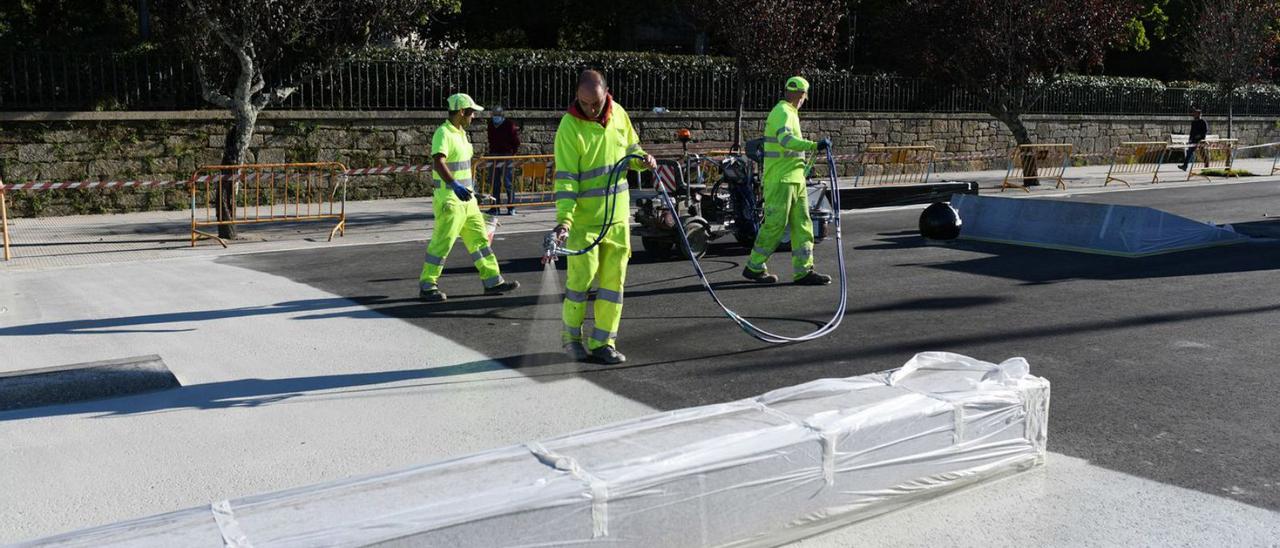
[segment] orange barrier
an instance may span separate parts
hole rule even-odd
[[[227,243],[215,234],[201,231],[200,227],[286,222],[333,220],[337,221],[328,238],[345,233],[346,166],[336,162],[314,163],[217,165],[200,167],[189,181],[191,196],[191,244],[194,248],[199,239],[215,239],[225,248]],[[201,188],[205,197],[203,217],[199,213],[197,197]],[[221,208],[223,215],[216,214]]]
[[[1073,144],[1027,144],[1018,146],[1011,152],[1008,168],[1000,191],[1010,188],[1018,188],[1030,193],[1027,181],[1047,178],[1056,182],[1056,188],[1066,189],[1063,177],[1072,157]],[[1015,179],[1020,181],[1019,185],[1012,183]]]
[[[1195,161],[1187,166],[1187,180],[1196,175],[1209,179],[1201,171],[1217,169],[1231,170],[1234,150],[1238,139],[1217,139],[1201,141],[1194,149]],[[1196,165],[1205,166],[1201,169],[1195,169]]]
[[[932,171],[936,149],[932,146],[870,146],[858,156],[859,169],[853,186],[886,186],[920,184],[927,184]]]
[[[1113,181],[1118,181],[1131,188],[1129,180],[1141,175],[1151,174],[1151,183],[1158,183],[1159,170],[1165,159],[1169,143],[1161,141],[1153,142],[1123,142],[1114,150],[1112,162],[1104,182],[1104,187]]]
[[[487,156],[476,159],[472,165],[472,177],[475,182],[475,191],[478,196],[484,195],[493,196],[503,207],[518,206],[539,206],[554,205],[554,155],[520,155],[518,156]],[[509,175],[511,179],[513,199],[509,199],[505,187],[505,178]]]

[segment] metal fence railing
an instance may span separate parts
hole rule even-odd
[[[354,60],[304,84],[278,108],[317,110],[438,110],[447,95],[464,90],[483,102],[497,102],[514,109],[561,109],[571,100],[577,68],[564,66],[514,67],[480,63],[444,66],[418,61]],[[84,54],[0,52],[0,110],[17,111],[64,110],[171,110],[213,108],[201,99],[195,69],[180,57],[161,53],[133,54]],[[921,78],[829,72],[808,75],[814,85],[807,108],[822,111],[880,112],[983,112],[980,98],[963,90]],[[737,87],[736,75],[722,68],[691,69],[683,68],[610,69],[605,71],[617,100],[636,111],[662,107],[672,110],[731,110],[736,107]],[[1185,114],[1193,105],[1215,115],[1227,112],[1227,99],[1213,90],[1061,84],[1050,88],[1025,112],[1051,114]],[[1240,92],[1231,105],[1236,115],[1280,115],[1280,94]],[[746,82],[746,109],[763,111],[778,99],[778,78],[753,77]]]
[[[9,52],[0,56],[0,110],[177,110],[203,107],[194,69],[179,56],[154,54],[142,55],[122,55],[99,53],[75,54],[30,52],[19,53]]]

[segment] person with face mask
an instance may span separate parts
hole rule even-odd
[[[501,275],[497,260],[489,246],[485,220],[474,196],[474,185],[471,173],[473,149],[466,132],[476,112],[485,110],[466,93],[451,95],[447,100],[449,119],[434,132],[432,144],[433,177],[436,189],[433,195],[434,229],[421,272],[419,298],[426,302],[444,302],[447,296],[438,288],[438,281],[443,271],[445,259],[460,235],[479,273],[486,295],[499,295],[519,288],[518,281],[505,281]]]
[[[585,253],[569,256],[565,298],[562,307],[564,328],[562,340],[566,354],[577,361],[591,361],[610,365],[622,363],[627,359],[615,347],[621,317],[626,271],[631,252],[629,218],[631,202],[625,178],[611,173],[615,165],[629,155],[640,156],[629,163],[632,170],[656,169],[656,160],[641,148],[638,135],[626,111],[612,99],[602,73],[588,69],[580,74],[575,100],[561,120],[554,138],[556,223],[553,235],[560,244],[575,249],[586,249],[604,231],[599,243]],[[593,280],[598,280],[599,287],[594,304],[593,331],[585,332],[583,328],[588,296]]]
[[[496,106],[487,126],[489,148],[488,155],[493,156],[513,156],[518,155],[521,144],[518,125],[513,120],[505,116],[504,109],[500,106]],[[502,191],[505,190],[507,203],[507,214],[513,214],[515,210],[511,205],[515,203],[513,179],[513,165],[511,161],[498,161],[491,166],[489,175],[490,187],[493,191],[499,206],[502,202]],[[499,208],[495,207],[488,210],[491,215],[498,213]]]

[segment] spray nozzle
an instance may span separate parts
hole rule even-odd
[[[553,230],[545,235],[543,243],[543,255],[542,262],[544,265],[554,263],[558,257],[567,256],[571,254],[562,246],[562,236],[559,231]]]

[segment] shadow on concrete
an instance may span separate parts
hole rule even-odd
[[[137,328],[143,326],[218,320],[278,314],[290,314],[359,306],[386,300],[385,296],[367,296],[365,297],[313,299],[283,302],[265,306],[233,308],[229,309],[166,313],[125,317],[51,322],[6,327],[0,328],[0,337],[11,336],[29,336],[65,334],[145,333],[189,332],[196,328],[146,329]]]
[[[610,366],[576,363],[560,352],[537,352],[429,368],[274,379],[241,379],[179,387],[164,392],[10,411],[0,412],[0,422],[57,416],[89,414],[99,418],[105,418],[189,409],[200,410],[259,407],[286,402],[301,397],[347,396],[377,391],[410,389],[427,386],[489,382],[503,379],[490,377],[439,382],[400,384],[409,381],[439,379],[502,371],[520,371],[520,377],[545,382],[569,376],[604,374],[653,366],[699,361],[708,357],[721,358],[758,352],[765,348],[756,348],[707,356],[653,361],[639,361],[619,366]],[[553,366],[566,366],[543,371],[538,370]]]
[[[107,417],[183,409],[216,409],[263,406],[319,392],[382,385],[414,380],[435,379],[506,370],[516,370],[571,363],[562,353],[530,353],[444,366],[408,370],[384,371],[276,379],[243,379],[186,386],[155,394],[107,399],[71,404],[19,410],[0,413],[0,421],[77,414],[94,414]]]
[[[292,319],[301,320],[315,320],[339,318],[362,319],[396,318],[400,319],[439,318],[522,319],[532,321],[540,318],[519,318],[504,316],[504,312],[546,304],[560,305],[561,295],[519,295],[487,296],[479,294],[451,296],[445,303],[422,303],[415,296],[394,299],[379,295],[289,301],[262,306],[155,314],[123,317],[37,323],[0,328],[0,337],[58,335],[143,333],[176,333],[196,331],[196,327],[164,328],[168,324],[178,324],[282,314],[304,314]],[[683,287],[626,292],[628,298],[641,298],[647,295],[702,292],[700,284]],[[716,284],[717,290],[736,290],[751,287],[749,282]],[[680,316],[663,315],[662,319],[716,319],[722,317],[714,315]],[[811,321],[750,315],[750,319],[772,319],[822,325]],[[476,310],[488,311],[482,314],[456,314]],[[353,309],[336,312],[323,312],[336,309]]]

